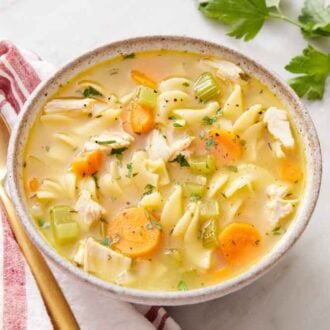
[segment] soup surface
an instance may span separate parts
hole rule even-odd
[[[163,50],[123,55],[92,67],[78,75],[59,88],[56,94],[51,96],[41,109],[26,146],[23,177],[28,207],[36,225],[52,247],[60,254],[78,267],[103,279],[120,285],[149,290],[188,290],[214,284],[236,276],[253,265],[272,248],[285,232],[293,218],[303,192],[305,167],[303,147],[289,114],[275,95],[257,80],[232,63],[220,59],[197,54]]]

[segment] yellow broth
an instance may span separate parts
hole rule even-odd
[[[66,259],[101,278],[125,286],[148,290],[186,290],[214,284],[239,275],[261,259],[280,239],[293,219],[304,189],[305,161],[301,141],[290,115],[280,101],[269,89],[256,79],[247,75],[237,67],[228,71],[227,63],[197,54],[161,50],[132,54],[108,60],[85,70],[62,86],[46,102],[34,124],[26,147],[23,177],[28,206],[37,226],[52,247]],[[108,226],[121,211],[137,206],[145,208],[152,219],[145,229],[159,232],[159,239],[148,255],[134,255],[119,249],[126,236],[109,235]],[[91,153],[85,143],[102,135],[111,136],[111,132],[124,132],[134,139],[125,150],[116,154],[111,144],[97,144],[103,156],[101,167],[92,175],[79,175],[73,171],[73,163]],[[148,108],[154,117],[153,127],[147,133],[137,134],[132,132],[130,112],[142,85],[147,85],[154,82],[157,98],[156,103]],[[55,240],[50,210],[63,204],[71,209],[71,221],[79,231],[66,242]],[[203,101],[196,96],[195,81],[205,72],[210,72],[218,92],[210,99]],[[229,245],[225,253],[222,248],[231,236],[220,237],[223,230],[234,223],[252,225],[260,236],[251,247],[251,229],[245,234],[239,229],[233,239],[234,250]],[[210,154],[217,164],[212,173],[197,173],[190,164],[194,160],[205,161]],[[227,149],[235,156],[231,161],[218,155],[228,148],[212,132],[229,137],[238,142]],[[175,189],[180,192],[176,202],[170,206],[173,216],[162,222],[162,213]],[[205,227],[211,221],[217,225],[212,234],[213,245],[209,248],[205,241]],[[220,209],[211,216],[201,216],[201,210],[210,201]],[[195,210],[197,222],[193,226],[191,217],[185,224],[182,218],[190,207]],[[84,190],[90,199],[82,202],[77,212],[77,202]],[[209,107],[212,114],[197,118],[195,114]],[[173,144],[184,139],[188,141],[186,146],[175,149]],[[143,75],[141,80],[132,79],[132,69]],[[132,156],[145,151],[137,163],[132,162]],[[79,107],[66,105],[71,101],[83,100]],[[291,137],[294,142],[293,146],[285,146],[285,140]],[[134,167],[143,169],[147,174],[141,179],[141,173],[136,172]],[[214,183],[222,186],[215,192],[210,192]],[[259,104],[261,109],[253,114],[251,108]],[[133,242],[131,249],[146,242]],[[163,164],[166,173],[161,172],[157,164]],[[147,201],[141,202],[147,195],[155,199]],[[242,118],[247,111],[251,111],[251,117]],[[193,110],[192,118],[183,112]],[[157,155],[164,148],[165,157]],[[94,218],[89,224],[81,220]],[[93,243],[86,248],[86,239]],[[150,176],[157,184],[147,181]],[[121,224],[125,231],[125,218]],[[162,144],[168,143],[169,151]],[[109,258],[103,258],[108,250]],[[237,123],[241,119],[241,128]],[[90,201],[93,205],[88,209]],[[91,209],[94,204],[96,211]]]

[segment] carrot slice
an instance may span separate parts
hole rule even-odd
[[[29,181],[29,188],[31,192],[35,192],[37,191],[39,187],[39,183],[38,179],[34,177],[34,178]]]
[[[220,250],[224,258],[229,264],[236,265],[242,265],[252,260],[256,257],[260,250],[260,246],[261,236],[258,230],[253,226],[249,224],[245,223],[232,223],[225,228],[219,235]]]
[[[134,82],[138,84],[139,84],[155,89],[157,88],[157,83],[152,79],[143,73],[137,70],[132,70],[131,73],[131,77]]]
[[[161,233],[159,228],[155,224],[155,220],[151,220],[146,210],[141,207],[134,207],[123,210],[109,223],[107,232],[110,237],[119,239],[113,245],[113,247],[125,255],[131,257],[143,257],[151,255],[160,246]]]
[[[301,178],[302,174],[300,166],[296,163],[289,160],[285,160],[281,162],[279,169],[279,175],[281,179],[286,181],[295,182],[299,180]]]
[[[223,165],[233,163],[240,159],[242,153],[242,149],[239,137],[229,132],[217,129],[212,129],[207,133],[205,138],[204,145],[206,151],[210,152],[215,155],[218,165]]]
[[[140,105],[135,102],[131,102],[130,120],[130,124],[132,129],[134,133],[141,134],[146,133],[150,131],[154,128],[155,124],[155,122],[153,110],[147,107],[143,106]]]
[[[103,163],[103,152],[100,150],[96,150],[89,153],[83,158],[79,158],[74,161],[71,166],[72,171],[77,175],[82,176],[86,176],[91,175],[97,172],[101,167]]]

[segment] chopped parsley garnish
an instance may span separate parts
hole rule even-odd
[[[146,228],[149,230],[151,230],[155,228],[159,230],[160,231],[164,230],[163,229],[161,223],[155,220],[152,220],[152,219],[146,224]]]
[[[188,287],[185,281],[181,280],[181,282],[180,280],[177,287],[179,291],[187,291],[188,289]]]
[[[96,141],[94,142],[100,145],[107,145],[116,143],[118,141],[112,140],[106,140],[102,141]]]
[[[148,195],[154,192],[156,188],[155,186],[151,184],[147,184],[145,187],[145,191],[143,195],[143,196]]]
[[[188,87],[191,85],[187,82],[185,82],[181,84],[184,85],[182,86]]]
[[[174,124],[173,122],[173,127],[180,128],[184,126],[182,125],[177,122],[175,122]]]
[[[201,199],[201,196],[199,194],[193,193],[190,195],[190,201],[197,201]]]
[[[98,180],[97,175],[98,174],[94,173],[93,172],[92,177],[95,183],[96,188],[99,189]]]
[[[122,160],[123,156],[123,152],[128,149],[127,148],[127,147],[121,147],[123,148],[112,149],[110,153],[110,155],[115,155],[118,160]]]
[[[133,53],[125,54],[121,55],[123,56],[123,59],[132,59],[136,57],[134,56],[136,56],[134,52]]]
[[[39,228],[46,229],[50,227],[50,226],[48,222],[42,219],[37,219],[37,223],[39,227]]]
[[[174,159],[169,162],[172,163],[176,162],[180,164],[180,167],[190,167],[189,163],[188,162],[183,154],[178,154]]]
[[[86,88],[83,92],[84,97],[88,98],[92,96],[103,96],[103,94],[101,93],[93,87],[91,86],[90,86]]]
[[[120,235],[119,234],[115,234],[114,237],[108,236],[101,240],[100,243],[101,244],[105,246],[111,247],[114,244],[118,243],[120,239]]]
[[[212,147],[217,145],[218,144],[214,139],[211,135],[210,138],[209,136],[205,142],[205,146],[207,150],[210,150]]]
[[[275,227],[272,231],[273,235],[281,235],[281,231],[279,230],[281,230],[281,226],[279,226]]]
[[[207,116],[203,117],[202,121],[203,125],[212,125],[215,121],[216,123],[217,118],[215,116],[213,117],[212,117]]]
[[[238,171],[238,170],[237,166],[232,165],[229,165],[225,167],[230,171],[237,173]]]

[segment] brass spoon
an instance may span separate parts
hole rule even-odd
[[[0,199],[7,212],[9,223],[21,250],[29,266],[41,292],[45,304],[55,329],[79,329],[78,324],[55,278],[40,252],[37,249],[33,244],[27,235],[20,221],[17,216],[13,206],[5,191],[3,183],[7,172],[6,160],[7,158],[7,151],[9,139],[9,129],[3,116],[0,113]]]

